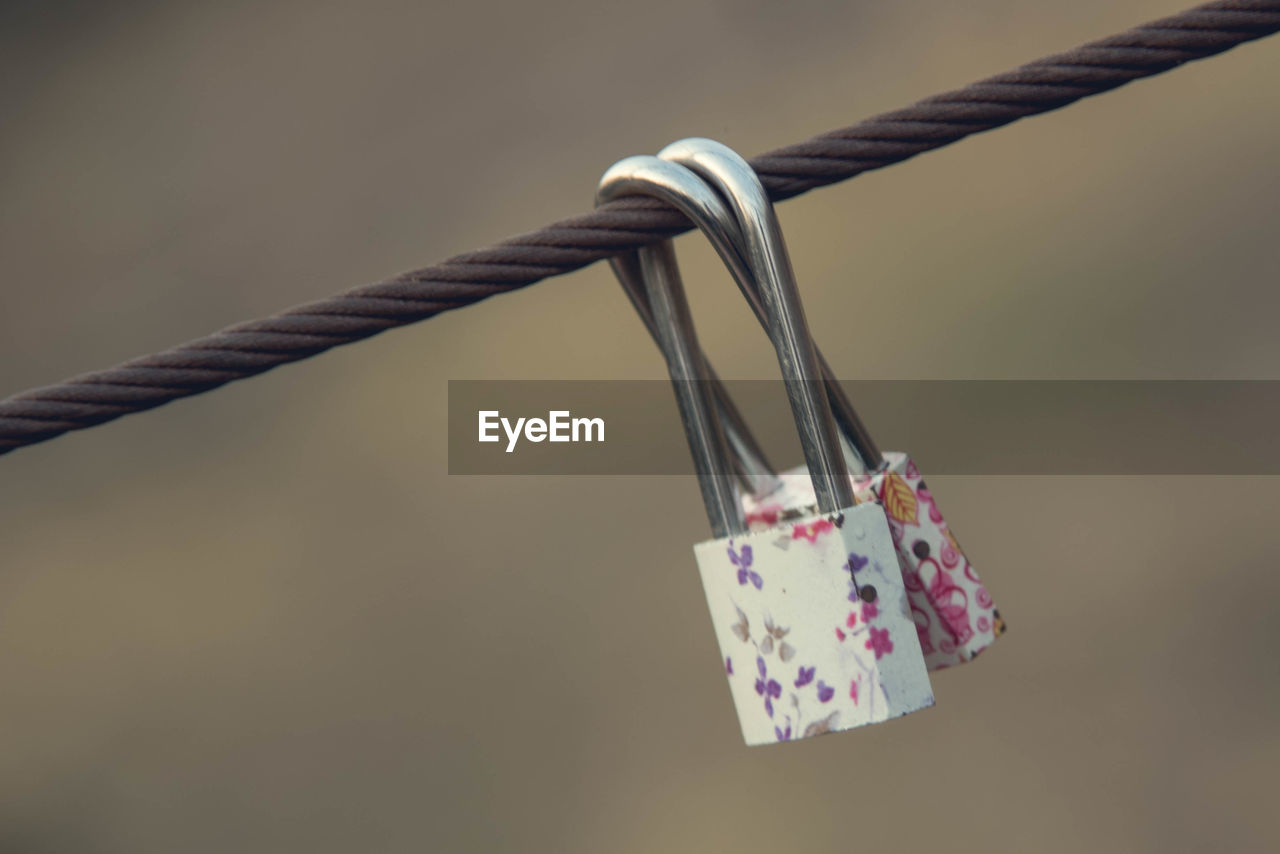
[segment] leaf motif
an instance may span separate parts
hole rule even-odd
[[[760,644],[760,650],[762,654],[767,655],[773,651],[773,639],[772,635],[766,634],[763,638]]]
[[[899,474],[891,472],[885,476],[882,492],[883,505],[889,516],[901,523],[918,525],[918,501],[916,495],[909,485]]]
[[[786,642],[782,641],[779,646],[778,652],[780,659],[784,662],[788,662],[795,654],[794,648]]]
[[[822,720],[812,722],[804,730],[803,737],[809,737],[830,732],[837,723],[839,712],[835,711]]]
[[[750,637],[749,620],[743,611],[735,606],[740,621],[730,628],[736,636],[744,643],[749,641]]]

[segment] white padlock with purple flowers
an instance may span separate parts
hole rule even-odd
[[[932,690],[886,519],[879,505],[866,502],[832,516],[805,517],[781,526],[699,544],[694,550],[744,738],[749,745],[790,740],[888,720],[934,704]]]

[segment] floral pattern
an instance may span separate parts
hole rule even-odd
[[[753,551],[751,545],[743,545],[739,551],[734,549],[731,539],[727,549],[730,562],[737,570],[737,580],[739,585],[753,584],[757,590],[761,589],[763,581],[760,575],[752,569],[753,557]]]
[[[933,694],[885,513],[870,502],[829,517],[789,518],[782,526],[698,545],[695,551],[743,734],[748,744],[788,741],[875,723],[933,705]],[[733,662],[748,655],[756,667],[734,669]],[[854,577],[870,602],[853,593]]]
[[[1004,623],[991,597],[955,539],[915,464],[902,453],[885,453],[889,464],[884,472],[853,479],[857,501],[875,503],[882,507],[892,536],[919,643],[931,671],[967,662],[988,647],[1004,630]],[[796,529],[795,517],[813,510],[812,484],[803,468],[781,476],[782,485],[771,494],[744,498],[743,505],[753,529],[766,529],[775,524],[790,524]],[[867,559],[854,545],[845,565],[852,578],[859,578]],[[850,590],[849,601],[857,601],[857,590]]]
[[[874,627],[869,627],[869,637],[865,643],[865,648],[874,652],[875,658],[878,660],[884,655],[892,652],[894,647],[887,630],[881,629]]]

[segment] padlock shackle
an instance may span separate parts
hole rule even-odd
[[[731,214],[719,192],[691,180],[687,172],[667,169],[645,157],[623,159],[607,176],[611,189],[610,197],[639,194],[656,197],[678,208],[704,232],[732,274],[760,323],[767,329],[767,320],[754,277],[743,251],[743,237],[736,217]],[[841,438],[847,447],[849,469],[858,475],[881,468],[884,462],[880,452],[820,350],[815,346],[818,366]],[[729,444],[750,491],[755,494],[767,493],[776,483],[776,470],[769,467],[762,451],[718,380],[713,379]],[[625,253],[610,260],[615,272],[644,321],[653,330],[634,253]],[[694,148],[710,159],[738,156],[715,141],[694,138],[663,149],[681,157]]]
[[[758,240],[752,241],[751,235],[761,235],[766,227],[772,238],[772,245],[778,246],[778,273],[789,277],[792,290],[796,292],[794,275],[777,218],[767,192],[749,163],[731,148],[714,140],[695,137],[673,142],[659,152],[658,157],[687,167],[729,199],[738,216],[755,216],[763,220],[755,228],[747,228],[744,223],[742,236],[748,251],[764,251]],[[879,470],[885,464],[881,452],[819,348],[813,343],[812,347],[835,421],[852,452],[852,466],[857,474]],[[768,327],[756,286],[748,283],[743,274],[749,274],[751,265],[743,258],[732,260],[717,242],[716,247],[729,266],[761,323]],[[685,213],[706,230],[693,214]]]
[[[612,184],[618,185],[612,197],[637,194],[653,196],[677,207],[705,233],[733,276],[761,325],[767,329],[767,320],[755,280],[743,251],[741,229],[719,193],[692,180],[687,172],[665,169],[644,157],[624,159]],[[737,460],[741,460],[740,471],[753,494],[763,494],[777,485],[776,471],[769,466],[763,452],[719,381],[715,380],[726,436]],[[815,348],[833,414],[849,453],[849,468],[858,475],[879,465],[868,465],[867,460],[880,461],[880,454],[821,352]],[[653,330],[643,283],[637,273],[636,253],[631,252],[610,258],[611,266],[652,334]]]
[[[597,194],[597,203],[628,195],[640,194],[662,197],[688,214],[710,237],[764,323],[776,350],[821,512],[833,512],[853,504],[846,459],[841,450],[826,391],[772,205],[751,168],[735,173],[735,163],[720,163],[729,204],[687,168],[650,157],[632,157],[615,164],[602,178]],[[656,325],[660,327],[658,299],[672,304],[678,317],[669,329],[658,329],[664,341],[677,328],[682,336],[681,347],[697,346],[692,326],[680,330],[679,313],[687,318],[687,306],[678,306],[684,294],[670,294],[671,272],[650,277],[648,268],[662,268],[643,248],[639,253],[645,271],[644,284]],[[679,397],[685,378],[708,379],[705,356],[693,356],[686,360],[673,348],[664,348]],[[695,459],[706,438],[696,434],[704,418],[685,421]],[[681,396],[682,413],[698,409],[697,392]],[[697,460],[699,468],[716,471],[717,460]],[[707,508],[714,527],[720,513],[710,500]],[[644,317],[643,301],[632,287],[633,300]],[[709,401],[715,395],[702,394]]]
[[[712,531],[717,538],[745,533],[748,528],[737,490],[727,473],[732,459],[718,414],[715,387],[710,381],[709,367],[698,342],[672,243],[664,241],[639,251],[637,258],[660,348],[666,359]]]
[[[704,353],[700,351],[703,360],[706,380],[710,386],[725,439],[729,449],[734,470],[749,494],[766,494],[776,488],[779,483],[777,473]],[[638,252],[628,252],[611,258],[610,264],[616,277],[622,285],[641,319],[659,347],[663,345],[650,305]]]

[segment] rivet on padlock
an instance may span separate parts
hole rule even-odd
[[[884,512],[876,503],[854,503],[850,477],[825,392],[817,380],[820,371],[768,196],[748,168],[756,189],[729,200],[742,238],[739,248],[760,296],[767,329],[778,355],[816,497],[818,511],[779,528],[749,533],[730,472],[732,468],[704,358],[697,343],[670,242],[640,250],[639,263],[648,304],[673,383],[715,538],[694,548],[743,733],[748,745],[806,737],[882,721],[933,705],[933,695]],[[598,202],[646,190],[632,179],[646,168],[678,172],[705,188],[698,178],[681,167],[651,158],[629,158],[612,167],[601,180]],[[854,575],[871,601],[861,599]]]
[[[986,588],[954,538],[914,462],[904,454],[891,451],[881,455],[832,373],[825,369],[823,376],[838,425],[851,451],[859,457],[864,472],[854,476],[857,500],[881,503],[887,514],[922,647],[931,670],[969,661],[1003,634],[1004,624]],[[740,191],[742,171],[751,169],[744,159],[722,144],[711,140],[694,138],[675,142],[659,152],[659,157],[688,167],[730,199]],[[744,510],[751,527],[771,527],[794,515],[811,513],[816,500],[803,467],[782,474],[780,489],[760,477],[766,488],[743,497]],[[737,443],[749,443],[755,440],[740,437]],[[723,388],[714,393],[725,398]]]

